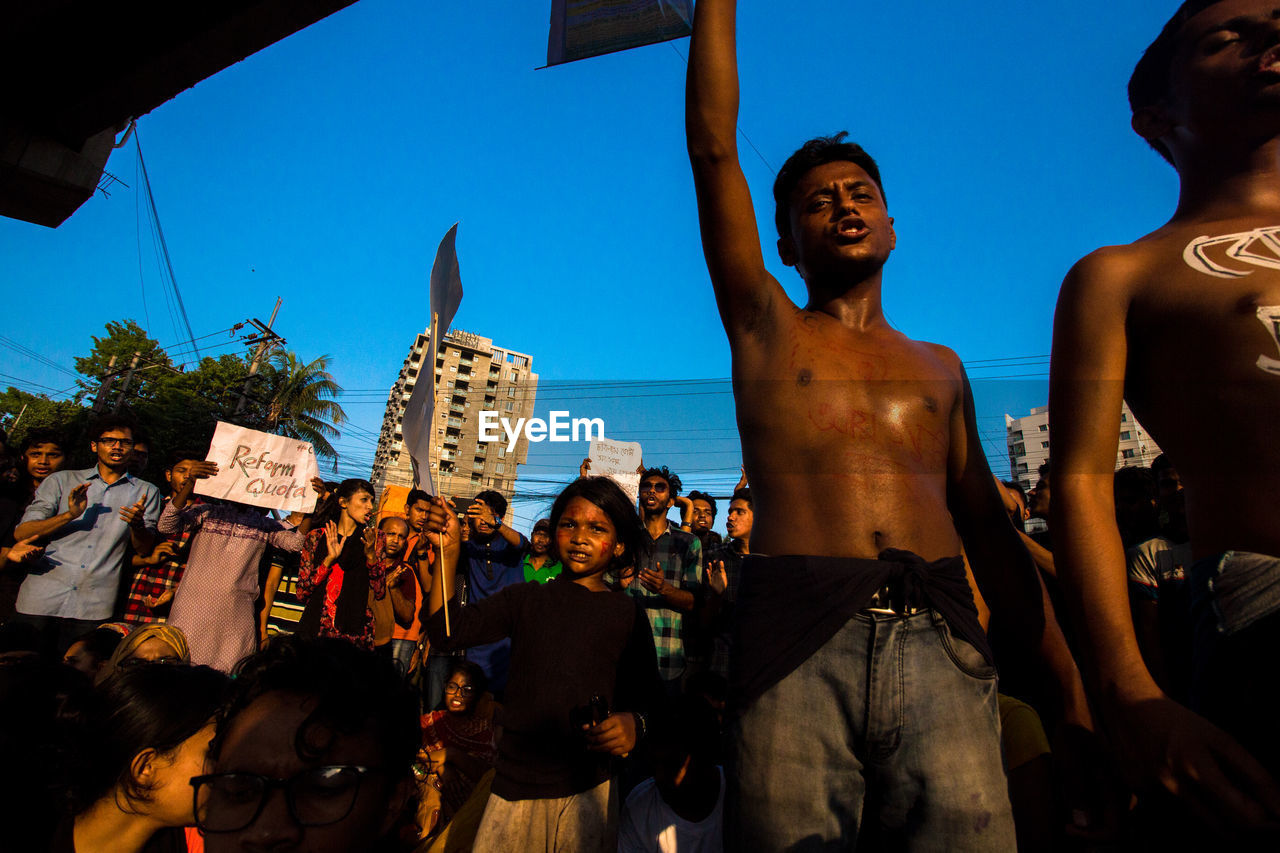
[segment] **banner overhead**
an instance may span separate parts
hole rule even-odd
[[[688,36],[692,33],[691,0],[552,0],[547,67],[641,46]]]

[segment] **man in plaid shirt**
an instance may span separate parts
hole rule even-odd
[[[148,557],[133,556],[134,576],[125,605],[123,620],[134,625],[164,622],[185,566],[189,549],[190,530],[185,530],[158,543]],[[190,477],[192,464],[204,459],[204,452],[175,452],[169,466],[162,471],[173,495]]]
[[[670,696],[680,694],[687,665],[684,617],[693,610],[701,592],[703,573],[701,545],[695,536],[668,523],[667,514],[681,488],[680,478],[664,467],[646,469],[640,478],[639,501],[641,517],[653,540],[651,553],[639,561],[635,578],[625,590],[628,594],[639,599],[648,615],[657,654],[659,671]]]

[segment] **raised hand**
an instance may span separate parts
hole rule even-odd
[[[690,524],[693,511],[693,503],[691,499],[686,496],[675,496],[673,499],[675,505],[679,508],[681,519],[681,525],[686,526]]]
[[[44,548],[34,544],[37,536],[31,536],[19,541],[7,551],[7,559],[12,562],[23,563],[33,561],[43,554]]]
[[[121,519],[134,529],[139,530],[145,527],[145,498],[140,498],[135,504],[121,508],[119,514]]]
[[[206,479],[217,475],[219,471],[219,467],[216,462],[208,460],[193,462],[190,469],[190,477],[193,479]]]
[[[311,489],[317,494],[319,500],[323,501],[329,497],[330,493],[324,480],[317,475],[310,480]]]
[[[79,518],[85,511],[88,505],[87,494],[89,486],[88,483],[82,483],[72,489],[68,496],[68,514],[71,520]]]
[[[740,469],[741,474],[739,479],[733,490],[735,492],[748,486],[748,480],[744,465]]]
[[[584,458],[579,469],[579,477],[586,477],[590,476],[591,463],[589,458]]]
[[[456,553],[466,535],[467,526],[460,524],[453,501],[437,496],[431,501],[424,526],[425,535],[434,547],[443,547],[446,554]]]
[[[706,575],[709,586],[712,592],[716,595],[723,595],[727,589],[727,573],[724,561],[709,561],[706,566]]]
[[[482,501],[473,501],[468,507],[466,512],[467,517],[483,523],[494,527],[497,523],[497,514]]]
[[[363,535],[364,551],[367,560],[372,561],[376,558],[376,549],[378,530],[372,524],[366,527]]]
[[[327,548],[327,552],[325,560],[325,564],[331,565],[337,562],[346,541],[348,537],[339,533],[336,522],[331,521],[326,524],[324,529]]]

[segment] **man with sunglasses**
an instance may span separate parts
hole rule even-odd
[[[667,515],[682,487],[681,479],[664,466],[648,468],[642,473],[639,490],[639,506],[641,518],[653,541],[651,552],[639,558],[635,574],[626,588],[627,593],[639,599],[649,619],[657,655],[659,671],[669,695],[679,695],[688,664],[685,644],[684,615],[692,611],[702,586],[703,572],[701,545],[697,537],[670,524]]]
[[[138,555],[150,555],[162,501],[157,487],[135,477],[127,471],[133,455],[135,427],[129,419],[110,414],[92,424],[90,448],[98,460],[93,468],[52,473],[39,487],[14,534],[17,541],[33,536],[46,546],[41,558],[31,564],[17,598],[15,622],[30,624],[37,632],[42,650],[60,657],[74,639],[112,617],[127,542]]]

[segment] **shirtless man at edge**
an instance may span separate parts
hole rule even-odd
[[[1055,320],[1050,391],[1055,558],[1081,635],[1091,693],[1128,779],[1140,790],[1160,785],[1213,829],[1243,828],[1275,837],[1280,824],[1280,792],[1272,775],[1280,766],[1280,736],[1276,725],[1280,571],[1280,552],[1280,359],[1280,275],[1276,262],[1280,217],[1280,4],[1274,0],[1194,0],[1184,3],[1140,61],[1129,84],[1133,128],[1177,169],[1181,192],[1172,220],[1133,244],[1100,248],[1077,263],[1062,284]],[[1195,565],[1192,578],[1196,639],[1193,705],[1217,726],[1164,696],[1142,661],[1128,607],[1124,555],[1114,519],[1112,481],[1122,397],[1176,465],[1183,483]]]
[[[735,689],[744,708],[735,725],[735,753],[726,830],[746,849],[783,850],[800,841],[856,844],[878,835],[958,850],[1009,850],[1014,846],[995,718],[995,675],[965,578],[962,545],[994,616],[1042,657],[1068,723],[1091,726],[1082,685],[1031,561],[1009,521],[982,451],[967,380],[958,357],[944,346],[910,340],[888,324],[881,308],[881,275],[896,239],[875,164],[860,148],[831,139],[811,142],[784,165],[775,188],[780,257],[802,275],[810,296],[806,308],[794,306],[764,266],[749,189],[738,161],[735,134],[739,106],[733,0],[698,0],[688,71],[686,125],[706,261],[730,345],[737,417],[754,498],[753,554],[811,556],[747,558],[738,605],[741,622]]]

